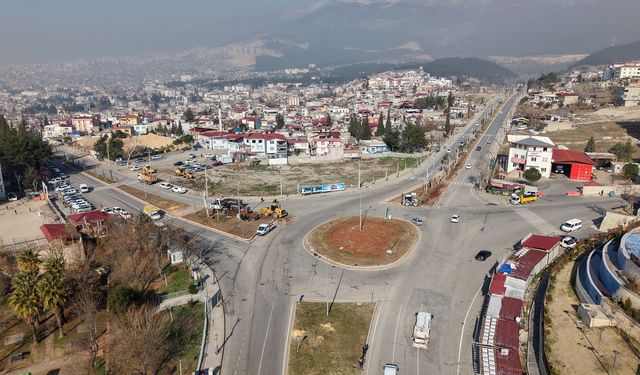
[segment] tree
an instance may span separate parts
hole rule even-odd
[[[625,144],[617,143],[609,149],[609,152],[615,155],[619,160],[624,161],[630,161],[634,153],[635,149],[634,145],[628,140]]]
[[[70,296],[63,273],[64,265],[62,258],[54,258],[44,263],[43,267],[45,271],[38,279],[36,287],[36,291],[42,303],[43,308],[54,315],[60,331],[60,337],[64,336],[63,328],[64,318],[64,306],[68,303]]]
[[[639,168],[637,164],[633,163],[628,163],[623,166],[623,175],[629,179],[633,179],[638,176],[639,170]]]
[[[76,340],[74,344],[75,347],[89,354],[89,373],[96,368],[96,361],[99,351],[97,324],[97,316],[100,299],[92,289],[93,287],[85,284],[81,284],[79,289],[74,298],[73,303],[73,309],[77,315],[82,317],[87,326],[87,331],[85,335]]]
[[[18,264],[18,270],[25,272],[33,272],[37,274],[40,269],[41,260],[38,254],[32,249],[28,249],[23,252],[19,254],[17,258]]]
[[[407,123],[402,133],[401,149],[406,152],[413,152],[417,151],[426,147],[427,143],[424,130],[417,124],[411,123]]]
[[[524,172],[523,176],[525,179],[531,183],[535,183],[536,182],[542,178],[540,171],[538,169],[531,167]]]
[[[33,341],[37,341],[36,331],[40,323],[39,318],[39,314],[41,310],[41,305],[37,294],[34,287],[37,282],[37,271],[20,271],[14,278],[12,284],[13,290],[8,299],[9,305],[15,315],[26,322],[32,329]]]
[[[107,299],[107,306],[109,310],[116,314],[121,313],[129,309],[134,302],[138,300],[138,295],[135,290],[125,285],[117,284],[109,291]]]
[[[184,117],[185,121],[189,123],[193,123],[195,120],[195,115],[193,111],[189,108],[188,107],[184,113]]]
[[[368,117],[364,116],[360,125],[361,131],[361,139],[366,140],[370,140],[372,135],[370,126],[369,125]]]
[[[395,151],[399,149],[400,141],[399,132],[393,128],[391,124],[389,112],[388,112],[386,121],[385,130],[385,134],[383,138],[384,141],[387,145],[391,151]]]
[[[450,90],[447,99],[446,117],[445,124],[445,136],[447,137],[452,134],[453,130],[450,123],[451,107],[453,106],[455,99],[451,91]]]
[[[284,117],[282,114],[278,113],[276,116],[276,127],[277,129],[281,129],[283,128],[285,124]]]
[[[326,117],[326,121],[328,126],[331,126],[333,122],[332,119],[330,115],[330,113],[327,113]]]
[[[596,145],[594,136],[591,136],[587,143],[585,147],[584,152],[595,152],[596,150]]]
[[[348,129],[351,135],[359,141],[362,137],[362,130],[361,125],[356,116],[352,115],[350,119],[349,127]]]
[[[384,116],[382,112],[381,112],[379,116],[376,131],[375,136],[378,137],[383,137],[385,133],[384,118]]]

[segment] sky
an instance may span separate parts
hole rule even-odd
[[[640,0],[232,0],[110,0],[106,1],[76,0],[1,0],[0,8],[0,64],[45,62],[86,58],[127,56],[147,53],[184,51],[196,47],[212,47],[254,39],[267,34],[298,35],[301,43],[305,37],[317,43],[338,44],[366,44],[366,32],[375,32],[375,39],[382,44],[402,43],[417,39],[428,54],[430,47],[439,48],[446,54],[522,54],[591,52],[617,43],[629,42],[640,38],[637,16],[640,12]],[[307,25],[317,21],[317,25],[309,35]],[[355,34],[361,35],[361,39],[349,39]],[[328,39],[320,41],[325,31]]]

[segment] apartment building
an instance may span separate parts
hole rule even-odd
[[[548,137],[523,135],[508,135],[507,139],[510,145],[508,159],[507,174],[518,170],[523,171],[530,168],[535,168],[539,170],[543,178],[550,178],[553,148],[555,145]]]
[[[612,80],[627,79],[640,78],[640,61],[636,61],[632,62],[618,63],[608,66],[604,71],[603,78],[605,80]]]

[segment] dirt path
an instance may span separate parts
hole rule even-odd
[[[551,334],[547,334],[547,345],[551,350],[546,350],[550,363],[554,365],[558,374],[568,375],[573,374],[586,374],[597,375],[611,374],[614,356],[613,349],[620,351],[616,359],[615,370],[615,375],[635,375],[640,365],[640,358],[636,357],[614,328],[592,328],[584,327],[576,312],[579,301],[572,290],[570,282],[571,270],[574,263],[568,263],[556,276],[553,290],[549,290],[552,296],[552,300],[546,303],[547,310],[545,318],[551,316]],[[580,331],[583,326],[584,331]]]

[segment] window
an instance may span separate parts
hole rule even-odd
[[[545,147],[544,146],[543,151],[547,151],[547,147]]]
[[[531,162],[536,162],[537,160],[537,158],[533,157],[531,158]]]
[[[518,163],[513,163],[512,166],[514,167],[518,167]]]
[[[541,172],[546,172],[546,168],[541,168]]]

